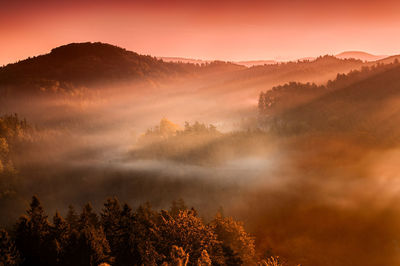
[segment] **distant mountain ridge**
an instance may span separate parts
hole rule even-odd
[[[194,80],[190,86],[194,88],[204,86],[203,90],[229,93],[240,91],[249,95],[254,95],[254,92],[267,89],[285,82],[295,81],[304,82],[325,82],[335,77],[337,73],[345,73],[349,71],[373,64],[375,61],[366,63],[356,59],[342,59],[331,56],[321,56],[315,59],[300,60],[289,62],[278,62],[266,60],[233,62],[213,61],[179,58],[158,58],[147,55],[142,55],[113,45],[98,42],[94,43],[72,43],[52,49],[50,53],[23,60],[0,68],[0,94],[5,95],[10,95],[16,92],[63,91],[72,91],[76,89],[103,86],[116,83],[138,81],[143,82],[157,88],[160,83],[180,80],[185,82],[191,78],[201,78],[201,82]],[[390,57],[382,60],[394,61],[397,57]]]
[[[210,60],[196,59],[180,57],[164,57],[160,56],[162,57],[156,57],[159,59],[164,61],[165,62],[181,63],[198,64],[203,64],[212,62],[215,60]]]
[[[209,63],[214,61],[216,60],[210,60],[196,59],[180,57],[156,57],[166,62],[184,63],[197,64],[204,64]],[[228,61],[234,64],[240,65],[248,67],[263,65],[277,64],[280,61],[270,60],[247,60],[243,61]]]
[[[366,52],[360,51],[346,51],[333,56],[339,59],[353,59],[365,61],[370,62],[382,60],[392,56],[384,55],[374,55]],[[294,61],[312,61],[317,59],[317,57],[303,57],[296,60],[271,60],[273,59],[267,60],[252,60],[232,61],[228,61],[235,64],[242,65],[247,67],[267,65],[276,64]],[[180,57],[158,57],[156,58],[161,59],[166,62],[176,62],[187,63],[198,64],[209,63],[215,60],[210,60],[196,59]]]
[[[375,55],[360,51],[345,51],[334,56],[340,59],[351,59],[349,58],[358,59],[364,61],[368,61],[368,62],[380,60],[385,58],[389,56],[385,55]]]

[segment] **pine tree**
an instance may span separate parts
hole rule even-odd
[[[80,256],[78,255],[81,265],[85,265],[96,266],[104,262],[112,262],[111,254],[108,242],[102,229],[103,228],[96,228],[93,226],[88,226],[81,231],[78,241],[78,253],[80,253]]]
[[[16,248],[14,243],[8,234],[7,230],[1,229],[0,230],[0,266],[10,266],[19,265],[19,254]]]
[[[64,256],[65,248],[67,244],[69,236],[70,229],[68,224],[61,215],[57,212],[56,213],[53,218],[53,225],[51,228],[51,246],[50,251],[53,258],[52,260],[55,264],[59,265],[64,259]]]
[[[134,238],[131,240],[134,247],[137,252],[137,256],[134,261],[138,265],[153,265],[160,264],[165,257],[165,255],[158,253],[156,246],[159,245],[162,240],[159,234],[159,229],[157,224],[157,220],[159,216],[155,211],[153,211],[150,204],[146,202],[146,204],[139,206],[134,215],[133,230]],[[167,252],[169,253],[169,249]]]
[[[78,222],[78,230],[71,228],[70,233],[65,245],[65,253],[63,257],[62,265],[85,265],[96,266],[102,263],[110,263],[114,260],[111,256],[111,251],[102,226],[99,222],[97,215],[94,211],[90,203],[89,203],[84,206]]]
[[[133,243],[130,239],[134,238],[133,233],[133,217],[131,208],[125,203],[122,210],[119,201],[115,198],[109,198],[104,205],[101,215],[101,222],[103,227],[113,255],[115,256],[115,260],[114,265],[127,265],[132,264],[134,260],[137,255],[134,250]]]
[[[120,238],[121,230],[120,226],[121,220],[121,209],[119,201],[115,198],[109,198],[105,203],[101,215],[101,223],[104,229],[107,239],[110,244],[110,247],[114,254],[119,249],[118,242]]]
[[[176,217],[179,213],[181,211],[187,210],[188,208],[185,204],[184,200],[181,198],[175,201],[174,199],[172,202],[169,213],[170,213],[171,216]]]
[[[93,207],[92,207],[91,203],[87,203],[83,208],[82,212],[80,216],[78,224],[79,224],[79,229],[81,230],[87,226],[93,226],[97,228],[98,228],[100,224],[99,221],[97,214],[93,211]]]
[[[39,200],[36,196],[33,196],[30,207],[27,211],[27,215],[20,218],[16,226],[16,245],[21,254],[23,261],[22,265],[51,265],[52,261],[49,256],[50,238],[50,225]]]
[[[124,204],[121,213],[121,218],[119,222],[119,228],[120,232],[117,247],[118,245],[118,250],[115,254],[115,265],[129,265],[136,261],[139,256],[138,251],[135,247],[134,222],[134,216],[130,207],[126,204]]]
[[[69,205],[68,208],[67,216],[66,217],[66,221],[71,229],[77,229],[78,227],[79,216],[76,212],[73,206],[71,205]]]

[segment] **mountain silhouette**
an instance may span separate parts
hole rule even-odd
[[[98,42],[94,43],[86,42],[88,43],[73,43],[52,49],[50,53],[20,61],[0,68],[0,91],[6,91],[19,90],[21,91],[59,87],[67,89],[79,86],[84,86],[88,87],[115,82],[146,81],[150,81],[179,78],[189,75],[195,75],[238,70],[244,67],[230,63],[222,62],[213,62],[202,65],[168,62],[163,61],[151,56],[138,54],[113,45]]]
[[[388,56],[384,55],[373,55],[365,52],[359,51],[345,51],[334,56],[340,59],[349,59],[351,58],[369,62],[372,61],[376,61],[384,58]]]
[[[77,88],[95,88],[119,83],[138,82],[144,82],[151,85],[172,82],[179,80],[192,80],[191,87],[202,87],[205,93],[213,92],[237,95],[237,91],[241,93],[240,97],[255,97],[261,91],[283,83],[292,81],[324,83],[331,79],[335,78],[337,73],[345,73],[363,66],[373,64],[354,59],[341,59],[331,56],[323,56],[310,60],[265,64],[268,61],[253,61],[263,64],[249,67],[236,63],[217,61],[196,61],[177,58],[170,58],[162,59],[146,55],[142,55],[113,45],[98,42],[72,43],[52,49],[50,53],[23,60],[0,68],[0,94],[5,95],[11,95],[17,93],[52,91],[73,91]]]

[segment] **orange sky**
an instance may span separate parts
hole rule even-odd
[[[275,59],[284,60],[326,54],[334,54],[348,50],[361,50],[376,54],[400,54],[400,1],[396,0],[340,0],[336,1],[312,0],[219,0],[102,0],[98,1],[82,0],[57,1],[43,0],[0,0],[0,66],[30,56],[46,53],[52,48],[72,42],[99,41],[114,44],[144,54],[150,54],[156,56],[173,56],[208,59],[235,60],[266,59]]]

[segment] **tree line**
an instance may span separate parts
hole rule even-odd
[[[254,238],[244,230],[243,224],[219,213],[209,222],[205,222],[193,208],[189,209],[182,200],[172,202],[170,209],[157,211],[151,208],[150,204],[146,203],[134,210],[126,203],[122,203],[116,198],[108,198],[99,214],[95,212],[91,204],[87,203],[79,214],[70,205],[65,218],[57,211],[50,220],[37,196],[33,196],[26,214],[20,217],[12,230],[7,231],[3,229],[0,232],[0,265],[165,265],[281,265],[277,257],[260,260],[256,254]]]
[[[337,73],[335,80],[329,80],[326,85],[318,85],[311,83],[290,82],[283,85],[275,86],[268,90],[260,93],[258,101],[258,110],[261,115],[274,115],[282,112],[286,110],[308,102],[327,93],[348,87],[358,82],[383,73],[395,68],[399,66],[399,62],[396,58],[393,63],[385,64],[380,63],[370,66],[364,66],[359,70],[353,70],[346,74]],[[377,88],[380,86],[377,83]]]

